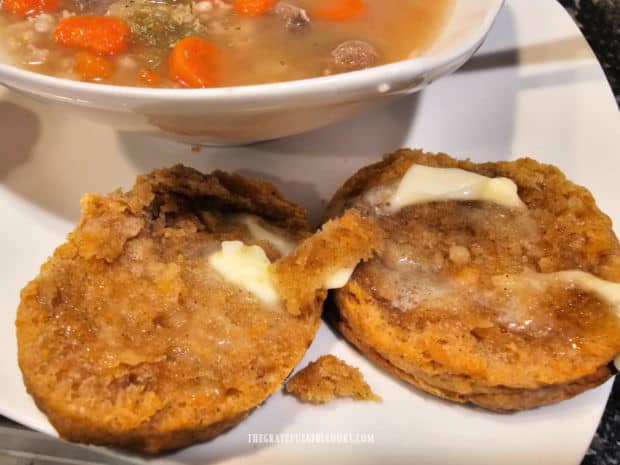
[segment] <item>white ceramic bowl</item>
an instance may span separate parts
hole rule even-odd
[[[505,0],[455,0],[455,7],[440,36],[431,49],[420,57],[359,71],[325,77],[271,84],[209,89],[153,89],[94,84],[51,77],[23,70],[11,65],[6,57],[0,55],[0,83],[19,92],[66,106],[67,110],[122,130],[144,132],[197,144],[220,145],[235,145],[283,137],[321,127],[373,108],[380,104],[421,89],[436,79],[454,71],[467,61],[483,42]]]

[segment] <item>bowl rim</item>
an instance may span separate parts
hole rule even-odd
[[[57,96],[76,94],[104,97],[108,96],[116,99],[139,100],[143,99],[185,101],[207,100],[214,101],[231,101],[253,99],[280,99],[298,95],[334,94],[361,88],[376,87],[379,93],[390,91],[390,82],[404,80],[423,71],[436,69],[455,61],[479,48],[504,4],[506,0],[494,0],[479,28],[471,36],[471,40],[438,55],[416,57],[352,72],[280,82],[237,86],[206,88],[157,88],[126,86],[86,82],[51,76],[19,68],[13,64],[0,63],[0,85],[6,85],[3,81],[23,82],[28,81],[51,92]],[[389,86],[385,90],[380,89],[382,84]],[[22,85],[15,88],[23,89]]]

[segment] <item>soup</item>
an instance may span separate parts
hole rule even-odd
[[[0,0],[0,28],[4,50],[16,64],[28,70],[64,78],[129,86],[172,87],[220,87],[288,81],[351,71],[393,62],[423,53],[437,37],[450,12],[454,0],[227,0]]]

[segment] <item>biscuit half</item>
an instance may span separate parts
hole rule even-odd
[[[318,328],[326,291],[320,282],[302,287],[308,266],[319,274],[329,274],[336,266],[349,266],[321,245],[334,241],[334,234],[348,237],[352,248],[346,259],[371,253],[367,235],[355,235],[360,218],[357,212],[331,223],[311,238],[304,209],[289,202],[271,184],[221,172],[207,175],[181,165],[140,176],[131,191],[83,196],[81,222],[41,268],[39,275],[22,290],[16,321],[19,363],[27,390],[63,438],[75,441],[125,447],[153,453],[205,440],[237,424],[279,387],[303,356]],[[249,291],[225,279],[208,261],[228,241],[258,247],[274,265],[274,283],[283,301],[268,304]],[[285,258],[287,244],[302,244]]]
[[[447,155],[401,150],[358,172],[336,193],[327,210],[334,217],[345,209],[356,208],[383,232],[384,250],[358,267],[347,285],[333,294],[336,309],[332,317],[341,333],[371,359],[404,380],[429,393],[452,401],[475,404],[495,411],[514,411],[557,402],[599,385],[612,375],[611,362],[620,350],[620,321],[615,306],[600,294],[563,278],[563,272],[577,270],[611,283],[620,283],[620,248],[608,217],[598,209],[589,191],[570,182],[558,169],[529,159],[481,164],[453,159]],[[442,168],[456,168],[493,178],[506,177],[515,182],[523,208],[513,208],[478,200],[454,200],[421,202],[393,211],[386,201],[413,164]]]

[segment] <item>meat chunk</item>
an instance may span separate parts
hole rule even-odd
[[[287,29],[292,30],[297,30],[310,23],[310,18],[305,9],[296,6],[286,2],[281,1],[276,4],[274,11],[276,15],[284,21]]]
[[[372,66],[377,63],[379,56],[374,47],[370,44],[364,41],[358,40],[348,40],[338,45],[331,53],[330,70],[334,72],[344,72],[364,69]]]

